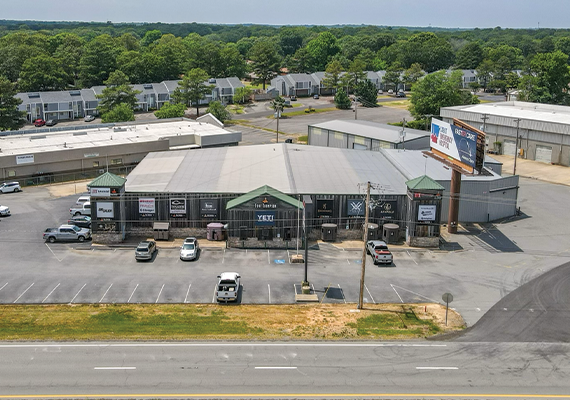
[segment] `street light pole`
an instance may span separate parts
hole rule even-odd
[[[519,125],[521,120],[520,118],[513,120],[516,122],[517,126],[516,133],[515,152],[514,164],[513,175],[516,175],[516,167],[518,155],[518,151],[519,133]]]

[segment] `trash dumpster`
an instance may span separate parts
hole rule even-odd
[[[322,224],[322,240],[325,241],[336,241],[337,233],[337,226],[336,224],[324,223],[326,224]]]
[[[388,223],[383,225],[383,240],[388,244],[392,243],[397,243],[399,239],[399,225],[391,223]]]
[[[154,222],[153,227],[154,239],[157,240],[169,240],[169,223],[167,222]]]
[[[224,224],[218,223],[209,223],[207,226],[207,240],[214,241],[221,241],[225,239],[225,233]]]
[[[378,224],[373,223],[369,223],[368,226],[368,240],[377,240],[379,236],[379,228]]]

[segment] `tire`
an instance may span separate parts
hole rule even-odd
[[[74,216],[79,216],[82,214],[79,212],[75,212]]]
[[[56,238],[52,236],[53,237],[49,237],[48,240],[50,243],[54,243],[56,240]]]
[[[79,242],[83,242],[85,240],[84,236],[79,236],[78,239]]]

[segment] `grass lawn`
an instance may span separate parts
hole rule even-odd
[[[404,100],[399,100],[387,102],[382,102],[381,104],[386,107],[390,107],[394,108],[403,109],[407,110],[409,106],[410,102],[409,98]]]
[[[282,119],[284,117],[290,117],[294,116],[307,115],[317,113],[328,112],[337,110],[337,108],[335,107],[330,107],[332,108],[313,109],[313,111],[309,113],[306,113],[303,108],[303,110],[294,111],[285,113],[282,115]],[[266,118],[275,118],[273,117],[275,116],[271,115]]]
[[[245,107],[242,105],[233,104],[228,106],[227,107],[228,111],[233,114],[243,114],[244,112]]]
[[[445,327],[445,307],[438,304],[425,305],[419,304],[369,304],[360,312],[354,312],[355,304],[258,305],[176,304],[142,305],[122,304],[118,305],[87,305],[1,305],[0,341],[27,340],[51,340],[56,341],[79,340],[208,340],[224,339],[245,340],[299,340],[322,339],[403,339],[424,338],[443,332],[464,329],[464,321],[455,311],[449,310],[449,323]]]

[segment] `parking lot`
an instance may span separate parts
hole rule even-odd
[[[2,259],[0,270],[0,304],[163,303],[213,303],[217,275],[226,271],[238,271],[243,279],[238,302],[253,304],[294,303],[296,290],[304,277],[304,264],[290,264],[289,255],[296,250],[242,250],[213,247],[204,239],[199,239],[202,249],[197,260],[186,262],[180,261],[178,248],[168,248],[160,241],[158,254],[150,262],[135,262],[134,248],[97,247],[89,243],[44,243],[41,233],[48,227],[56,227],[68,220],[70,207],[84,189],[84,185],[78,185],[77,194],[54,198],[45,187],[30,187],[19,193],[0,195],[0,204],[10,207],[13,216],[0,218],[0,252]],[[443,250],[435,251],[394,246],[394,265],[376,267],[368,256],[364,294],[364,303],[442,302],[441,295],[449,291],[455,297],[451,306],[461,313],[470,326],[500,299],[513,290],[570,258],[570,244],[566,238],[569,217],[564,205],[570,198],[569,187],[522,179],[519,200],[524,217],[501,223],[462,227],[459,234],[446,237],[447,245]],[[361,264],[361,251],[344,247],[343,243],[316,243],[309,249],[308,278],[322,303],[358,303]]]

